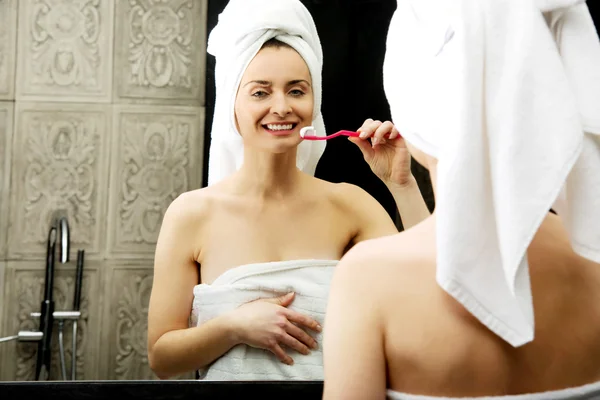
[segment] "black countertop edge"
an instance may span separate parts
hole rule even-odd
[[[243,398],[258,396],[263,399],[321,399],[323,390],[323,381],[201,381],[196,380],[150,381],[82,381],[68,381],[20,382],[10,381],[0,382],[0,396],[2,400],[16,399],[21,400],[32,397],[36,399],[58,399],[62,400],[79,399],[93,400],[98,399],[116,399],[124,396],[128,399],[179,399],[183,400]]]

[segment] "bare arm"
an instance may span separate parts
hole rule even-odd
[[[386,183],[387,186],[395,201],[405,230],[419,223],[429,217],[430,213],[415,178],[413,176],[406,185],[402,186],[392,183]]]
[[[360,251],[360,244],[344,256],[336,268],[333,278],[325,321],[323,349],[324,349],[324,400],[343,399],[347,400],[372,399],[386,399],[386,363],[384,350],[383,325],[380,309],[373,298],[373,287],[364,283],[364,266],[354,255]],[[363,269],[363,273],[359,273],[359,268]]]
[[[209,364],[238,343],[232,321],[228,315],[218,317],[198,327],[189,328],[188,324],[192,306],[194,286],[198,283],[198,274],[196,260],[199,218],[200,212],[193,210],[199,206],[191,202],[183,195],[172,203],[165,214],[156,247],[153,284],[148,313],[148,353],[150,366],[159,378],[163,379],[198,369]]]
[[[377,120],[367,119],[358,130],[361,134],[360,138],[349,138],[351,142],[357,145],[374,174],[380,178],[391,192],[402,220],[405,230],[417,224],[427,218],[430,214],[416,181],[411,171],[411,156],[406,143],[391,121],[382,122]]]

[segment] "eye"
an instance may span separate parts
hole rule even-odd
[[[250,96],[258,98],[262,98],[268,95],[268,93],[262,90],[259,90],[255,92]]]
[[[303,91],[299,89],[294,89],[289,92],[292,96],[299,97],[304,95],[305,94],[304,91]]]

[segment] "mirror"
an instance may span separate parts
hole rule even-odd
[[[214,102],[214,58],[206,53],[206,38],[228,0],[168,1],[160,4],[141,0],[82,2],[56,1],[42,6],[34,1],[0,0],[0,300],[0,336],[7,339],[0,343],[0,381],[63,380],[157,380],[156,374],[149,368],[147,353],[148,308],[153,278],[153,263],[158,235],[165,210],[180,193],[205,186]],[[395,8],[395,0],[385,0],[344,4],[304,0],[318,28],[324,54],[322,111],[328,131],[359,128],[366,118],[391,119],[380,79],[388,23]],[[316,176],[330,182],[350,182],[363,188],[380,203],[401,230],[402,226],[390,191],[373,175],[356,146],[345,140],[330,141],[317,167]],[[430,209],[434,206],[427,173],[415,162],[411,166]],[[193,371],[169,379],[195,379]]]

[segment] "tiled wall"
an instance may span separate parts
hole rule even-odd
[[[56,310],[69,310],[72,304],[77,249],[86,250],[81,308],[84,317],[79,324],[78,379],[156,379],[148,367],[146,355],[147,305],[151,287],[154,247],[165,208],[179,193],[202,186],[206,20],[207,0],[0,0],[0,336],[12,335],[21,330],[38,328],[29,313],[39,311],[43,290],[47,235],[53,213],[60,211],[68,215],[71,237],[70,263],[56,265],[55,290]],[[36,346],[30,343],[0,343],[0,380],[29,380],[33,378]],[[51,378],[60,380],[55,326]],[[68,322],[65,330],[67,366],[70,366],[71,329]]]

